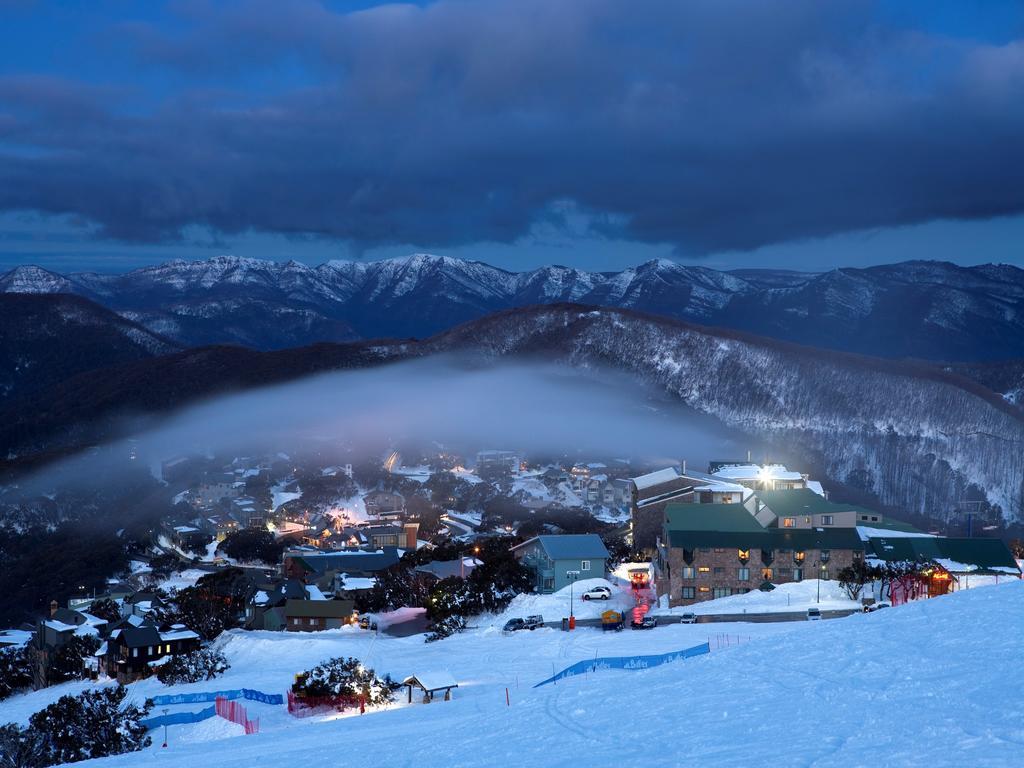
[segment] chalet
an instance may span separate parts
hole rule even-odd
[[[535,591],[542,593],[552,593],[569,585],[570,581],[605,577],[609,554],[599,536],[595,534],[573,535],[543,535],[535,537],[512,548],[514,557],[535,573]],[[574,580],[572,573],[578,573]]]
[[[35,664],[33,686],[38,689],[49,684],[49,672],[54,654],[75,636],[91,636],[98,637],[107,627],[107,621],[87,613],[58,607],[57,602],[52,600],[48,617],[38,623],[33,639],[33,647],[35,651]]]
[[[748,462],[711,462],[709,469],[711,475],[720,480],[741,485],[755,491],[789,490],[807,488],[809,483],[808,475],[789,470],[782,464],[759,464]]]
[[[373,576],[378,572],[397,564],[400,556],[397,547],[385,547],[376,551],[364,551],[358,550],[331,552],[314,551],[299,549],[286,551],[283,556],[283,575],[287,578],[295,578],[307,584],[314,583],[324,586],[332,584],[337,574],[346,573],[355,576]]]
[[[377,518],[400,517],[404,515],[406,507],[406,501],[402,494],[395,492],[380,490],[374,490],[362,498],[368,515]]]
[[[291,632],[310,632],[337,628],[354,623],[357,619],[353,601],[333,599],[329,600],[300,600],[287,600],[284,607],[285,629]]]
[[[169,657],[197,650],[200,646],[200,639],[197,634],[181,625],[174,625],[162,632],[155,624],[147,623],[140,626],[132,626],[115,630],[98,653],[101,670],[123,685],[150,675],[154,667]]]
[[[763,525],[797,529],[820,528],[853,528],[859,525],[883,525],[884,521],[881,513],[854,505],[833,503],[808,487],[783,490],[761,490],[752,493],[745,502],[748,509]]]
[[[668,594],[670,605],[681,605],[748,592],[763,585],[801,581],[810,578],[833,579],[837,571],[864,557],[865,547],[855,527],[809,527],[805,528],[766,526],[742,504],[709,504],[678,503],[668,505],[655,563],[660,594]]]

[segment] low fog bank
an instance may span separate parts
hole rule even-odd
[[[737,454],[739,448],[726,430],[711,419],[683,407],[623,374],[549,364],[499,363],[485,369],[451,357],[402,362],[376,368],[319,375],[284,385],[220,397],[170,415],[157,427],[45,469],[21,485],[23,492],[35,485],[37,492],[70,482],[106,477],[131,455],[133,464],[159,465],[161,461],[180,454],[252,456],[261,453],[301,449],[312,444],[344,445],[365,457],[403,442],[435,443],[468,453],[485,448],[516,449],[532,455],[585,455],[628,457],[636,462],[686,459],[695,462]]]

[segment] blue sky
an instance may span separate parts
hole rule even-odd
[[[59,270],[120,270],[175,258],[203,258],[222,253],[316,263],[332,258],[379,258],[424,251],[476,258],[516,270],[551,262],[612,270],[657,256],[722,268],[765,266],[816,270],[919,258],[1024,264],[1024,4],[1017,2],[798,0],[779,5],[737,0],[561,0],[449,0],[415,5],[271,0],[65,3],[0,0],[0,268],[31,262]]]

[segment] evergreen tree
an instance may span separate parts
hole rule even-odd
[[[52,764],[46,739],[40,732],[32,728],[23,728],[13,722],[0,727],[0,768],[43,768]]]
[[[112,623],[117,621],[121,618],[120,609],[117,603],[109,598],[102,598],[93,601],[87,610],[87,613]]]
[[[30,646],[24,646],[0,649],[0,700],[5,699],[14,693],[32,686],[35,658]]]
[[[152,744],[146,728],[140,721],[150,712],[151,704],[147,701],[142,707],[126,703],[127,689],[121,685],[88,690],[77,696],[65,696],[30,717],[30,727],[44,738],[49,747],[51,764],[67,763],[137,751]]]
[[[101,643],[97,637],[92,635],[72,635],[68,641],[56,649],[50,657],[46,673],[47,682],[52,684],[80,678],[84,670],[84,660],[93,656],[100,647]]]
[[[170,660],[156,667],[156,676],[162,682],[169,685],[198,682],[213,679],[227,671],[230,666],[222,653],[211,649],[199,649],[190,653],[173,656]]]
[[[392,701],[395,693],[401,686],[386,675],[382,678],[377,676],[374,670],[363,666],[358,659],[351,657],[337,657],[324,662],[310,670],[299,673],[292,689],[295,693],[311,697],[355,697],[363,696],[366,706],[380,706]]]

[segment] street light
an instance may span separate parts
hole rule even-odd
[[[817,584],[817,598],[816,602],[820,604],[820,587],[823,573],[825,569],[825,563],[819,560],[819,566]]]
[[[570,629],[574,629],[575,623],[573,609],[574,582],[580,576],[580,571],[567,571],[566,574],[570,581],[570,618],[569,616]]]
[[[162,710],[164,714],[165,718],[164,723],[164,739],[162,747],[165,748],[168,746],[168,741],[167,734],[168,724],[166,718],[168,711],[166,708]]]

